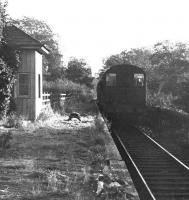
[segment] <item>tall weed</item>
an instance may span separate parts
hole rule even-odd
[[[170,92],[170,94],[159,93],[161,94],[154,93],[150,93],[149,91],[147,98],[147,103],[152,106],[156,106],[164,108],[175,108],[176,110],[176,105],[175,107],[174,102],[177,98],[178,97],[173,96]]]
[[[62,80],[63,79],[59,79],[53,82],[44,82],[44,91],[45,91],[52,94],[51,97],[51,105],[53,109],[57,111],[70,113],[71,112],[77,112],[82,113],[95,112],[96,108],[96,107],[95,103],[91,100],[93,100],[95,96],[95,92],[91,89],[84,85],[82,85],[78,84],[66,79]],[[63,93],[64,93],[68,96],[63,104],[60,103],[60,100],[52,98],[54,97],[52,96],[59,96],[57,95]]]
[[[8,128],[21,128],[24,120],[25,120],[25,117],[23,116],[21,116],[15,113],[11,113],[7,116],[4,116],[2,120],[3,121],[3,125]]]

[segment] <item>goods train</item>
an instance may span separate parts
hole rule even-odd
[[[134,121],[135,117],[141,114],[145,108],[146,102],[146,75],[144,71],[140,68],[136,66],[127,64],[121,64],[123,65],[118,65],[110,67],[102,76],[98,83],[97,88],[97,102],[99,109],[104,115],[106,117],[111,120],[116,119],[120,117],[124,117],[128,119]]]

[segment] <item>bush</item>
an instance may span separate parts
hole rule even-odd
[[[81,99],[73,97],[74,98],[67,98],[64,103],[64,110],[66,113],[77,112],[81,114],[87,114],[85,113],[92,114],[96,114],[97,112],[97,108],[95,102],[91,101],[86,101],[86,102],[81,100]]]
[[[52,111],[51,107],[45,107],[47,108],[43,109],[37,118],[37,121],[45,121],[50,118],[50,117],[54,115],[53,110]]]
[[[44,81],[43,85],[44,91],[49,93],[58,94],[64,93],[70,96],[74,96],[79,98],[83,100],[90,99],[88,98],[92,99],[93,97],[93,93],[91,92],[92,90],[87,87],[88,86],[78,84],[66,79],[62,80],[63,79],[58,79],[58,80],[51,82]]]
[[[189,114],[189,100],[188,102],[189,96],[189,92],[188,94],[189,88],[189,82],[185,82],[181,83],[180,93],[177,99],[174,101],[175,105],[176,105],[180,108],[186,112],[188,112]]]
[[[85,112],[95,112],[96,107],[94,102],[92,100],[95,96],[94,90],[91,89],[84,85],[82,85],[78,84],[66,79],[62,80],[63,79],[59,79],[53,82],[48,82],[44,81],[44,91],[50,93],[51,93],[51,105],[53,109],[57,111],[62,111],[64,108],[64,111],[68,113],[73,112],[80,112],[78,113]],[[61,105],[59,93],[60,94],[64,92],[67,96],[66,100],[63,105]]]
[[[15,113],[10,113],[9,115],[3,118],[4,123],[3,124],[5,127],[10,128],[21,128],[22,126],[22,125],[24,118],[23,116],[20,116]]]
[[[7,113],[10,109],[10,102],[12,94],[12,91],[13,85],[15,81],[15,75],[17,72],[20,61],[19,58],[19,52],[15,50],[9,46],[7,44],[3,39],[1,42],[0,40],[0,111],[5,117],[7,114]]]
[[[176,109],[176,105],[174,105],[174,101],[178,98],[172,95],[173,94],[169,94],[159,93],[161,94],[153,93],[154,94],[148,93],[147,100],[147,104],[151,106],[156,106],[164,108],[172,108]]]

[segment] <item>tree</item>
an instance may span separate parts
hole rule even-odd
[[[2,35],[3,26],[2,15],[2,11],[3,13],[2,8],[2,4],[0,0],[0,39],[1,41]]]
[[[150,61],[151,51],[147,49],[143,48],[135,48],[137,49],[132,49],[129,51],[126,50],[121,52],[120,57],[121,55],[121,57],[125,64],[126,63],[138,66],[142,68],[146,71],[150,70],[151,69],[151,65]]]
[[[107,68],[111,67],[115,65],[124,64],[125,62],[121,55],[122,54],[115,54],[117,55],[113,55],[106,59],[105,58],[103,62],[104,64],[104,69],[109,69]]]
[[[142,48],[138,48],[136,49],[132,49],[129,51],[127,50],[123,51],[119,54],[113,55],[108,58],[105,60],[104,61],[104,69],[108,69],[107,68],[115,65],[124,64],[129,64],[136,65],[147,70],[148,69],[150,68],[150,59],[149,59],[151,55],[151,51],[147,49]]]
[[[65,71],[66,75],[66,79],[67,78],[72,81],[76,83],[84,84],[88,86],[88,87],[92,87],[92,83],[93,79],[91,71],[91,68],[87,66],[87,63],[82,59],[78,60],[77,58],[72,58],[68,63],[67,69]]]
[[[110,67],[121,64],[124,64],[124,61],[120,54],[115,54],[117,55],[112,55],[109,57],[105,59],[103,59],[103,65],[102,69],[100,69],[98,74],[99,78],[101,78],[105,71],[109,69]]]
[[[144,69],[147,75],[148,89],[159,94],[162,92],[168,93],[172,93],[174,94],[178,92],[180,86],[179,82],[183,79],[184,74],[189,71],[189,50],[187,45],[182,43],[171,44],[169,41],[163,41],[165,42],[158,43],[153,46],[152,49],[147,49],[141,48],[122,51],[120,54],[114,55],[111,56],[104,61],[104,66],[100,73],[103,73],[108,67],[119,64],[131,64],[136,65]]]
[[[150,58],[151,54],[151,51],[147,49],[142,48],[138,48],[136,49],[132,49],[128,51],[128,50],[123,51],[119,54],[113,55],[103,61],[104,65],[102,69],[100,70],[99,75],[101,77],[105,70],[106,71],[109,67],[121,64],[130,64],[138,66],[142,68],[148,73],[148,72],[151,68]]]
[[[3,30],[6,25],[7,19],[6,9],[7,3],[3,4],[0,1],[0,34],[1,38],[0,43],[0,112],[4,115],[6,115],[10,107],[10,103],[12,95],[12,91],[13,85],[15,81],[15,75],[17,72],[19,64],[19,53],[8,45],[5,39]]]
[[[25,17],[21,19],[11,19],[11,22],[18,27],[37,40],[38,40],[43,44],[44,44],[49,48],[50,52],[43,60],[43,64],[44,70],[48,65],[49,72],[53,72],[52,71],[62,67],[62,56],[60,52],[58,43],[56,37],[55,39],[56,35],[53,32],[49,25],[45,22],[34,18]],[[56,77],[53,78],[56,79]]]
[[[4,27],[6,23],[7,13],[6,12],[6,8],[8,4],[8,3],[6,0],[3,4],[1,1],[1,0],[0,1],[0,41],[2,39],[3,35],[3,27]]]
[[[151,56],[150,60],[153,67],[153,73],[151,73],[151,77],[152,76],[154,81],[158,82],[158,89],[157,93],[160,94],[161,92],[172,93],[174,94],[178,92],[179,88],[179,81],[180,83],[184,76],[184,74],[189,72],[189,50],[186,44],[178,43],[174,45],[167,41],[159,43],[158,43],[154,45],[153,50],[152,56]]]

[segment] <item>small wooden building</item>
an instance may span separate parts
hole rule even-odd
[[[37,40],[33,38],[20,29],[13,25],[12,25],[5,29],[6,33],[6,37],[8,44],[16,49],[20,50],[21,54],[21,64],[18,71],[17,78],[14,89],[14,94],[16,105],[17,113],[21,115],[30,120],[35,120],[41,112],[42,106],[42,54],[48,54],[48,51],[43,44],[42,44]]]

